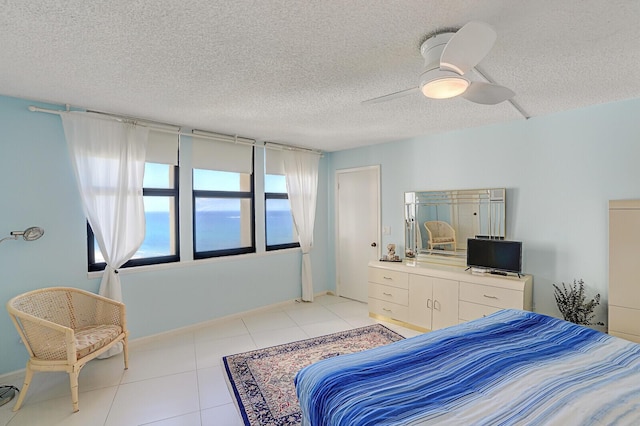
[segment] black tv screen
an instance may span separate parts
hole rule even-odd
[[[522,243],[518,241],[512,241],[489,239],[473,239],[469,238],[467,242],[467,266],[492,270],[517,273],[521,273]]]

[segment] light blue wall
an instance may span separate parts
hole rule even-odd
[[[399,252],[404,253],[402,194],[406,191],[507,187],[507,237],[523,241],[523,269],[534,276],[534,307],[537,312],[560,316],[554,301],[552,282],[571,282],[582,277],[592,293],[600,292],[603,299],[597,312],[599,320],[606,321],[608,262],[608,199],[640,198],[640,100],[636,99],[503,124],[332,153],[329,169],[329,179],[333,182],[336,170],[381,164],[382,198],[382,225],[391,226],[391,235],[383,236],[382,247],[391,242],[399,244]],[[335,275],[335,261],[330,257],[331,273]],[[333,195],[329,199],[333,209]]]
[[[55,109],[61,107],[0,96],[0,181],[2,186],[0,200],[0,239],[11,232],[35,225],[45,228],[45,237],[33,242],[8,240],[0,244],[0,300],[3,304],[13,296],[29,290],[51,286],[72,286],[96,292],[99,284],[99,279],[88,279],[86,262],[86,224],[69,159],[60,119],[57,115],[29,112],[27,106],[32,105]],[[127,306],[129,328],[133,338],[145,336],[300,297],[300,250],[289,251],[192,262],[164,269],[125,271],[121,273],[124,300]],[[327,157],[320,161],[318,204],[312,261],[315,293],[331,290],[335,287],[333,276],[327,274],[328,242],[327,225]],[[27,355],[6,312],[0,316],[0,374],[24,368]],[[190,194],[183,194],[181,206],[188,205]],[[190,232],[190,226],[182,226],[183,234]]]
[[[524,271],[534,275],[534,309],[557,316],[551,283],[583,278],[590,288],[604,296],[598,319],[606,321],[607,279],[607,203],[609,199],[640,198],[640,120],[640,100],[630,100],[532,119],[326,154],[320,164],[319,193],[312,259],[315,292],[335,290],[334,177],[337,169],[381,164],[382,225],[391,226],[391,235],[383,236],[382,244],[398,243],[398,252],[403,253],[403,195],[404,191],[497,187],[507,187],[507,236],[524,242]],[[3,303],[15,295],[33,289],[55,285],[73,286],[96,292],[99,279],[87,279],[85,221],[68,157],[59,116],[28,112],[27,106],[60,107],[0,96],[0,237],[33,225],[45,227],[46,235],[36,242],[6,241],[0,244],[0,299]],[[184,264],[175,268],[146,271],[127,271],[122,274],[124,300],[127,304],[130,330],[136,338],[290,299],[300,297],[300,255],[299,251]],[[27,356],[7,315],[0,315],[0,374],[23,368]]]

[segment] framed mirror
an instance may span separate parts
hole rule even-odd
[[[481,238],[502,239],[506,237],[505,205],[506,191],[503,187],[487,189],[405,192],[405,257],[410,258],[426,258],[430,256],[441,256],[466,258],[467,238]]]

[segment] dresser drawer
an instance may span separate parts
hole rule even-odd
[[[409,298],[409,291],[405,289],[369,282],[369,297],[381,300],[395,303],[401,305],[407,306]]]
[[[459,301],[459,318],[460,322],[469,321],[481,318],[499,311],[503,308],[501,308],[463,301]]]
[[[404,272],[395,271],[378,268],[368,267],[368,281],[371,282],[401,288],[408,289],[408,273]]]
[[[508,289],[469,283],[464,282],[460,282],[459,293],[460,300],[499,308],[508,308],[523,309],[523,295],[522,291],[512,290]]]
[[[408,314],[408,306],[405,306],[372,298],[370,297],[368,300],[369,312],[380,315],[404,322],[408,322],[409,315]]]

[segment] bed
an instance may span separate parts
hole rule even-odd
[[[481,319],[424,334],[363,352],[322,360],[300,370],[294,379],[305,425],[422,425],[435,424],[458,425],[511,425],[515,424],[538,425],[636,425],[640,424],[640,345],[544,315],[516,310],[504,310]]]

